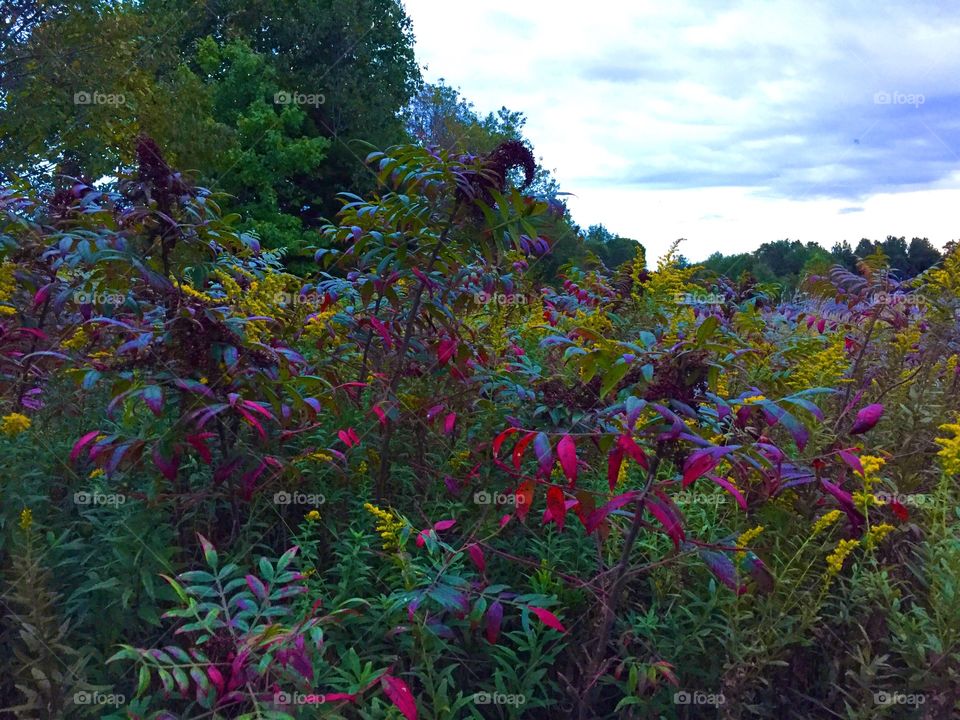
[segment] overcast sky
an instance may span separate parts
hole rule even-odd
[[[567,192],[575,220],[583,226],[600,222],[616,233],[642,241],[653,259],[678,237],[688,238],[681,252],[699,261],[717,249],[725,253],[754,249],[763,242],[787,237],[829,245],[843,239],[926,236],[939,246],[960,236],[955,218],[960,207],[960,4],[922,0],[867,2],[675,0],[511,1],[405,0],[416,34],[417,55],[429,82],[443,77],[485,113],[504,106],[527,115],[526,135]]]

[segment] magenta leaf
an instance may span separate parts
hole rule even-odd
[[[417,720],[418,714],[415,701],[409,688],[405,682],[389,674],[381,675],[381,681],[384,692],[393,703],[400,711],[407,720]]]
[[[543,608],[532,606],[528,606],[528,609],[538,617],[545,625],[562,633],[566,632],[566,628],[562,624],[555,614]]]
[[[872,404],[865,407],[858,412],[855,422],[849,434],[859,434],[867,432],[875,426],[882,416],[884,411],[884,406],[881,404]]]

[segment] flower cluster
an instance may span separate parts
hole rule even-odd
[[[845,560],[854,550],[859,544],[859,540],[845,539],[840,541],[834,550],[826,557],[827,565],[827,578],[837,575],[842,570]]]
[[[960,474],[960,423],[951,423],[943,425],[938,429],[952,433],[953,437],[936,438],[935,442],[942,447],[938,454],[940,461],[945,473],[952,475],[956,475]]]
[[[834,509],[821,516],[814,524],[812,529],[811,536],[815,536],[838,521],[843,514],[843,511]]]
[[[15,436],[30,428],[31,424],[31,420],[23,414],[16,412],[3,416],[0,422],[0,432],[8,436]]]
[[[402,549],[402,544],[400,533],[406,526],[406,522],[393,510],[384,510],[370,503],[365,503],[363,507],[379,521],[376,526],[376,530],[383,540],[383,549],[388,552],[394,552]]]

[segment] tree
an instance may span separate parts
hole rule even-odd
[[[921,238],[913,237],[910,243],[908,251],[908,261],[909,275],[914,276],[920,274],[941,261],[942,257],[940,253],[927,238]]]
[[[854,252],[857,258],[862,260],[875,252],[878,243],[863,237],[859,242]]]
[[[904,237],[887,236],[886,240],[880,244],[885,254],[888,257],[891,270],[901,275],[909,275],[908,247]]]
[[[856,269],[856,255],[847,239],[834,244],[831,250],[831,254],[835,263],[844,267],[853,273]]]

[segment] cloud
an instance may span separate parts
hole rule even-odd
[[[407,4],[417,35],[419,57],[463,90],[481,111],[507,106],[528,115],[527,132],[548,167],[555,167],[563,188],[582,195],[573,207],[601,207],[587,196],[624,191],[638,200],[683,192],[695,219],[715,213],[712,190],[729,190],[751,208],[813,202],[834,220],[842,207],[861,206],[860,221],[878,210],[871,197],[893,194],[960,188],[955,176],[960,164],[960,96],[955,82],[960,65],[960,7],[924,0],[895,0],[879,5],[858,0],[843,5],[822,0],[675,1],[670,4],[633,1],[563,5],[535,0],[523,4],[498,0],[469,5],[413,0]],[[615,231],[639,237],[643,229],[635,220],[633,226]],[[737,222],[720,208],[724,227]],[[593,215],[580,222],[607,222]]]

